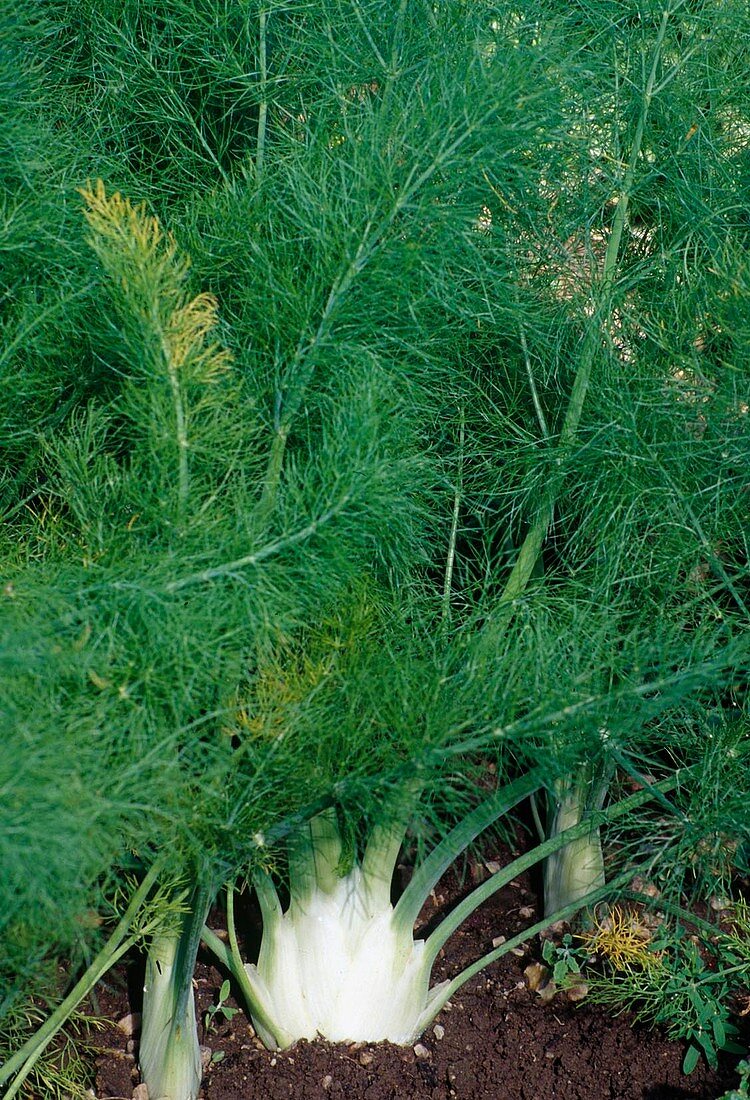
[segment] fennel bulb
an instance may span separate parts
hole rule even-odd
[[[272,1017],[283,1022],[283,1045],[320,1036],[331,1041],[387,1041],[404,1045],[414,1043],[434,1014],[433,1007],[447,983],[429,989],[430,970],[423,940],[413,940],[410,929],[400,927],[389,900],[383,900],[381,890],[375,898],[361,867],[357,866],[333,884],[333,889],[312,891],[303,901],[296,900],[265,932],[258,964],[245,964],[246,975],[258,989]],[[254,1022],[262,1040],[272,1047],[281,1037],[271,1035],[256,1016]]]

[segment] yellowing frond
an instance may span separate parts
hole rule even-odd
[[[86,219],[97,238],[110,241],[125,250],[140,253],[144,259],[154,254],[164,239],[164,235],[157,217],[146,214],[146,204],[142,203],[134,207],[129,199],[123,198],[118,191],[108,197],[104,183],[100,178],[95,184],[79,190],[87,205],[84,212]],[[166,250],[174,254],[175,248],[173,240],[169,237]]]
[[[607,916],[600,921],[594,929],[580,936],[588,950],[599,955],[609,961],[615,969],[626,970],[635,967],[652,970],[661,967],[661,960],[659,954],[648,950],[648,945],[651,939],[651,933],[640,921],[637,912],[613,906]]]
[[[159,451],[168,439],[176,466],[177,514],[184,517],[191,489],[190,453],[201,430],[201,420],[208,408],[204,387],[226,371],[231,354],[209,338],[218,323],[218,305],[213,295],[203,292],[190,299],[185,287],[190,266],[190,258],[180,252],[172,236],[164,233],[157,218],[148,214],[144,203],[135,206],[118,192],[108,196],[104,183],[99,180],[80,191],[86,205],[85,216],[92,231],[90,242],[110,280],[110,284],[121,313],[123,333],[135,374],[155,384],[153,399],[162,404],[167,415],[160,419],[156,443]],[[164,433],[163,424],[170,424],[171,431]]]
[[[207,338],[218,322],[218,305],[212,294],[200,293],[190,301],[185,293],[184,285],[190,265],[189,257],[181,253],[171,235],[164,232],[157,217],[147,214],[145,203],[134,205],[118,192],[108,196],[104,182],[98,180],[80,191],[86,203],[85,216],[92,231],[91,244],[124,299],[126,318],[137,334],[139,357],[150,350],[151,366],[165,368],[170,377],[190,366],[190,381],[204,383],[212,381],[229,366],[230,353],[215,343],[207,343]]]
[[[229,365],[231,358],[229,351],[215,344],[203,346],[206,338],[218,323],[218,304],[213,294],[201,293],[186,305],[173,310],[169,316],[166,337],[171,368],[177,372],[190,358],[195,362],[199,356],[202,367],[201,381],[208,382],[224,371]]]
[[[315,692],[333,672],[337,655],[333,650],[317,655],[308,653],[282,638],[275,649],[262,661],[255,680],[252,697],[238,694],[233,714],[233,725],[225,731],[230,734],[242,731],[254,737],[282,740],[295,719],[295,709]]]

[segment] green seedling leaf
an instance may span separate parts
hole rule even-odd
[[[691,1044],[688,1048],[685,1057],[683,1061],[682,1070],[685,1075],[688,1075],[692,1073],[696,1067],[700,1058],[700,1049],[696,1046]]]
[[[713,1034],[716,1047],[724,1050],[727,1039],[726,1029],[724,1022],[720,1017],[716,1016],[712,1021]]]

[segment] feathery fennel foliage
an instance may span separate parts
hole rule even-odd
[[[245,990],[260,1033],[279,1046],[337,1016],[330,1006],[295,1022],[284,985],[271,989],[279,958],[297,956],[311,1003],[318,994],[304,959],[305,916],[350,888],[394,936],[394,973],[409,958],[419,995],[396,1027],[349,1002],[328,1031],[345,1038],[347,1015],[362,1036],[412,1038],[449,993],[429,990],[430,946],[412,942],[419,893],[483,825],[531,794],[550,819],[535,859],[547,857],[548,913],[571,912],[644,862],[666,891],[712,890],[717,845],[725,881],[747,862],[746,771],[748,369],[747,94],[740,43],[749,23],[740,1],[535,3],[317,0],[307,4],[52,0],[42,13],[15,14],[6,33],[27,64],[3,70],[2,146],[11,149],[3,214],[2,501],[4,711],[10,733],[0,830],[3,1002],[9,1006],[46,957],[108,946],[81,930],[80,914],[99,907],[126,866],[145,876],[163,851],[181,904],[152,939],[142,1067],[156,1096],[193,1097],[199,1087],[189,978],[207,910],[219,887],[240,875],[256,882],[268,931],[257,967],[212,944]],[[390,913],[390,872],[408,828],[425,835],[414,891]],[[483,802],[475,787],[489,757],[499,788]],[[57,942],[48,941],[52,899],[60,911]]]

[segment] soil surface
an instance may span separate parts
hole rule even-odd
[[[688,1078],[681,1073],[685,1045],[668,1041],[658,1032],[633,1024],[626,1014],[613,1018],[584,1000],[575,1005],[558,993],[548,1004],[528,988],[523,970],[539,956],[539,944],[532,941],[522,954],[509,954],[466,984],[413,1049],[381,1044],[348,1046],[304,1041],[281,1053],[265,1050],[242,1011],[225,1020],[218,1012],[206,1027],[206,1012],[216,1003],[224,976],[204,957],[199,962],[194,983],[205,1072],[201,1100],[452,1100],[683,1100],[714,1100],[735,1084],[737,1057],[720,1056],[719,1071],[712,1071],[702,1062]],[[120,1023],[98,1034],[96,1100],[147,1100],[137,1072],[138,964],[129,969],[130,998],[123,981],[98,987],[100,1013]],[[538,900],[531,880],[523,875],[482,907],[451,940],[435,967],[434,980],[453,975],[491,949],[498,936],[509,938],[537,919]],[[480,863],[472,863],[463,886],[450,876],[442,883],[421,918],[429,924],[486,872]],[[221,917],[217,913],[210,923],[220,929]],[[502,861],[507,852],[485,858]]]

